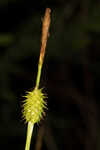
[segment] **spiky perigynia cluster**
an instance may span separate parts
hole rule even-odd
[[[42,89],[39,89],[35,88],[32,92],[28,92],[28,94],[24,97],[26,98],[23,105],[23,113],[22,111],[23,115],[24,120],[25,118],[26,123],[30,122],[34,124],[39,122],[41,119],[43,115],[44,111],[44,110],[46,107],[46,102],[43,100],[47,97],[42,93]]]

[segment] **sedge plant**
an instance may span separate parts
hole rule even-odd
[[[30,148],[32,134],[35,123],[38,123],[42,118],[45,113],[44,114],[44,109],[47,108],[46,103],[44,100],[46,97],[47,96],[43,93],[42,89],[39,89],[39,86],[41,74],[44,58],[46,46],[47,41],[49,33],[50,19],[50,14],[51,10],[48,8],[46,8],[45,14],[43,19],[42,28],[42,33],[41,44],[40,55],[38,65],[38,70],[37,75],[35,88],[31,91],[26,93],[28,94],[25,97],[25,99],[23,105],[23,109],[22,111],[23,117],[26,123],[28,124],[27,129],[27,134],[26,141],[25,150],[29,150]]]

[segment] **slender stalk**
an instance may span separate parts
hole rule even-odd
[[[39,62],[38,66],[38,70],[36,82],[36,87],[34,87],[38,89],[39,88],[39,84],[41,75],[42,66]]]
[[[45,16],[44,16],[42,28],[42,32],[41,45],[40,54],[38,66],[38,69],[36,83],[36,88],[40,87],[39,86],[39,85],[41,74],[42,67],[44,59],[45,52],[47,40],[49,33],[50,19],[50,14],[51,10],[48,8],[46,8]]]
[[[27,131],[27,136],[26,143],[25,150],[29,150],[30,148],[31,139],[34,126],[34,123],[33,125],[30,121],[28,124]]]

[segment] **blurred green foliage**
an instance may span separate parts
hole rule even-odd
[[[1,34],[0,37],[0,46],[7,47],[13,43],[14,43],[14,36],[10,34]]]

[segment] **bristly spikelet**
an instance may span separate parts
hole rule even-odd
[[[29,93],[24,97],[26,98],[23,105],[23,109],[22,114],[23,112],[23,118],[25,119],[26,123],[30,122],[34,124],[34,123],[38,123],[41,119],[44,112],[44,110],[46,107],[46,102],[43,100],[47,97],[42,93],[42,89],[35,89],[31,92],[27,92]]]

